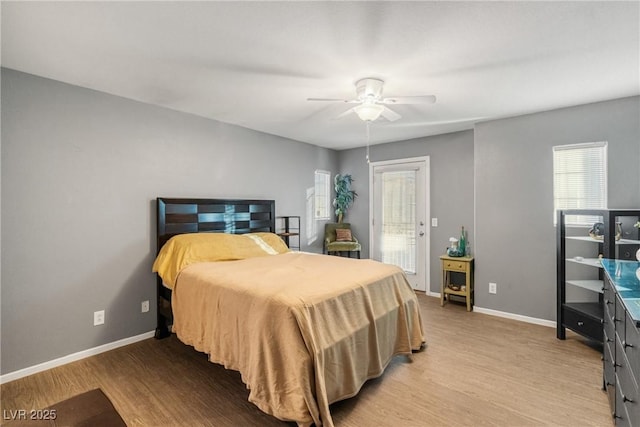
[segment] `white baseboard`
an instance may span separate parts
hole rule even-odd
[[[494,310],[480,307],[474,306],[473,311],[494,316],[501,317],[524,322],[543,326],[555,328],[557,325],[555,321],[530,317],[511,313]]]
[[[558,324],[554,321],[530,317],[526,316],[484,308],[473,305],[473,311],[494,316],[501,317],[524,322],[543,326],[555,328]],[[440,298],[440,293],[430,292],[428,296]]]
[[[40,372],[73,362],[79,360],[121,347],[153,337],[156,331],[151,331],[139,335],[123,339],[78,352],[36,365],[5,374],[0,376],[0,384],[2,384],[28,376]]]

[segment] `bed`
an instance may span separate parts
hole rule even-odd
[[[290,251],[275,232],[275,203],[271,200],[185,199],[158,198],[158,254],[153,269],[158,272],[158,317],[157,338],[167,337],[173,330],[181,341],[208,355],[210,361],[240,372],[242,380],[250,391],[249,400],[265,412],[285,421],[292,421],[300,425],[333,426],[329,407],[331,403],[354,396],[368,379],[380,376],[393,357],[422,349],[425,343],[418,300],[401,269],[374,261]]]

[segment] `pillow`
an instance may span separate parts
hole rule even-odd
[[[253,233],[240,235],[220,233],[191,233],[177,235],[168,240],[161,249],[152,267],[152,271],[158,273],[166,286],[172,289],[175,285],[176,279],[181,270],[193,263],[218,261],[237,260],[260,256],[275,255],[288,252],[288,248],[282,239],[274,233]]]
[[[267,253],[272,255],[284,253],[291,251],[281,237],[276,234],[267,232],[259,232],[257,233],[252,233],[241,235],[251,239]]]
[[[352,236],[351,231],[350,229],[344,229],[338,228],[334,231],[336,231],[336,241],[349,242],[353,241],[352,240]]]

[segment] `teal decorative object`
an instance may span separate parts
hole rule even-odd
[[[446,252],[448,256],[455,257],[459,257],[464,256],[464,252],[461,251],[459,245],[459,240],[454,237],[449,238],[450,243],[450,247],[448,247]]]

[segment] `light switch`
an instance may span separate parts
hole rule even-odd
[[[432,218],[431,221],[431,226],[433,227],[437,227],[438,225],[438,218]]]

